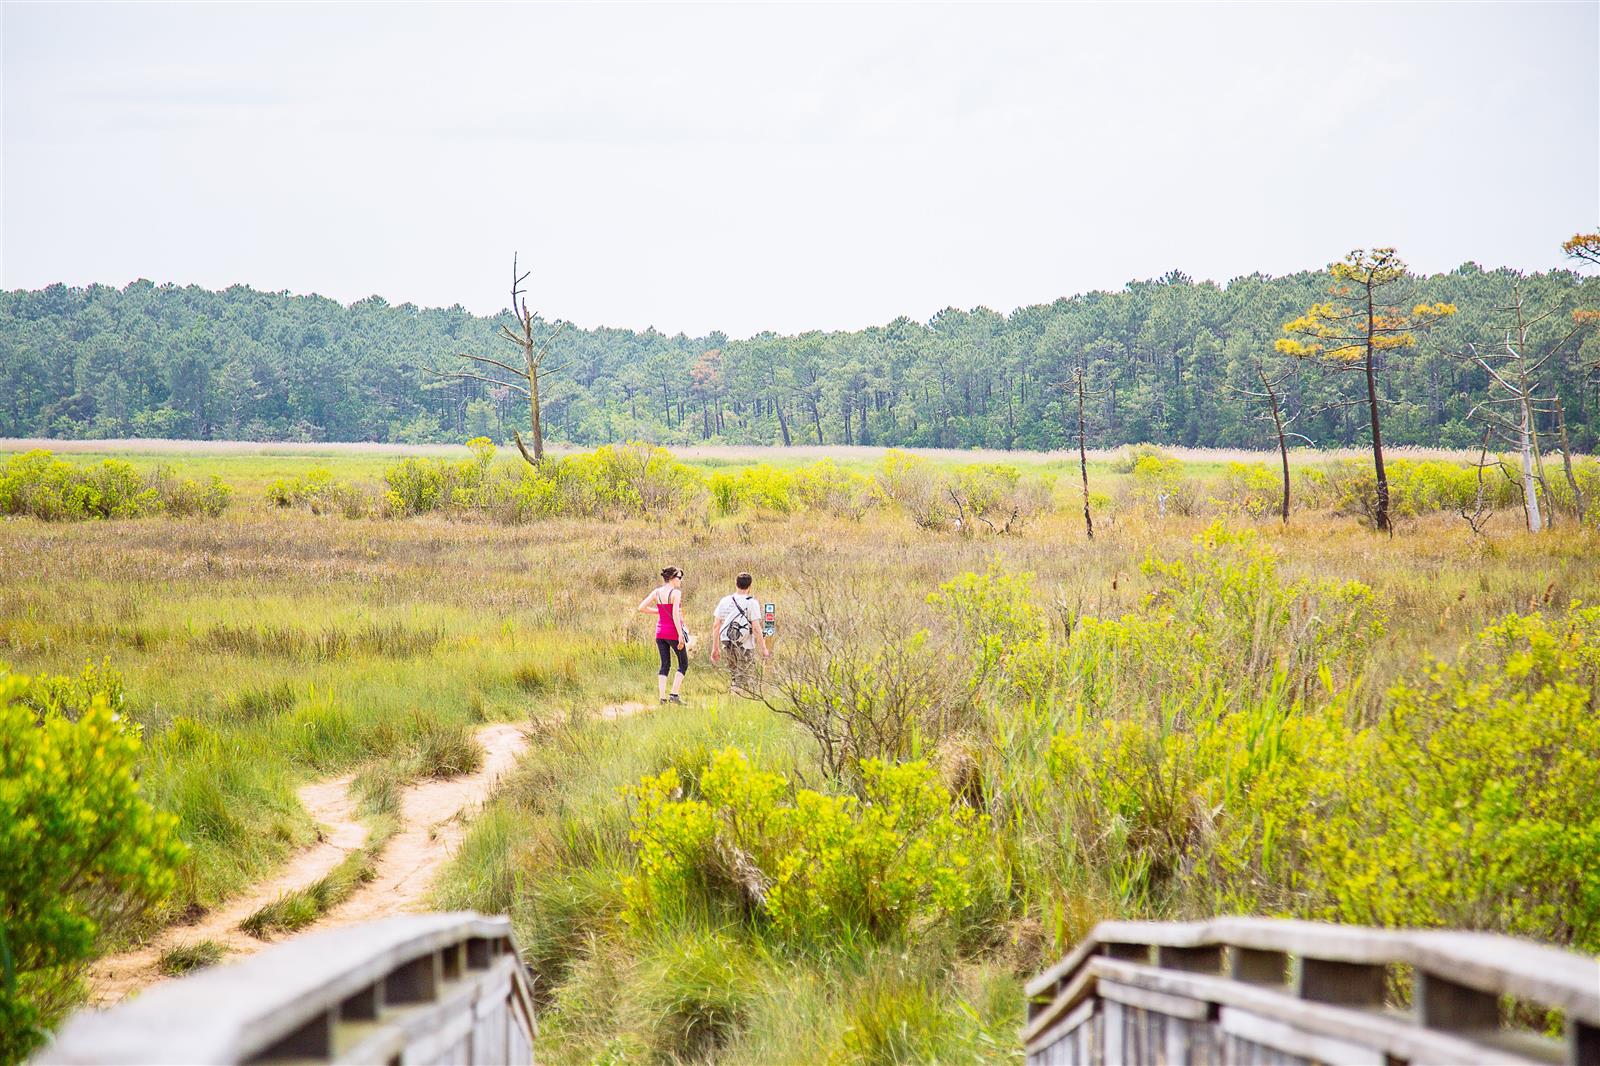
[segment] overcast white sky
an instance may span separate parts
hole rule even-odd
[[[732,333],[857,327],[949,306],[1011,308],[1179,269],[1215,279],[1320,266],[1355,246],[1392,243],[1418,269],[1449,269],[1466,260],[1539,269],[1560,263],[1559,241],[1600,221],[1600,4],[1486,4],[566,6],[4,4],[4,287],[152,280],[323,293],[346,302],[366,296],[490,312],[504,306],[512,250],[521,251],[539,310],[582,324]]]

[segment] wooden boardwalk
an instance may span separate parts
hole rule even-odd
[[[1395,931],[1272,919],[1230,918],[1196,923],[1103,922],[1066,958],[1028,984],[1028,1020],[1023,1034],[1028,1064],[1148,1064],[1369,1063],[1379,1066],[1412,1063],[1537,1063],[1600,1064],[1600,961],[1505,936],[1443,931]],[[1553,1010],[1560,1012],[1562,1035],[1557,1039],[1533,1028]],[[1411,1006],[1397,1010],[1396,995],[1407,987]]]
[[[105,1012],[81,1011],[34,1060],[41,1063],[86,1064],[328,1062],[434,1064],[531,1064],[535,1024],[531,978],[512,947],[508,920],[465,913],[404,916],[308,934],[269,948],[255,956],[160,985]]]
[[[1029,1065],[1254,1064],[1600,1064],[1600,961],[1509,937],[1459,932],[1382,930],[1272,919],[1230,918],[1198,923],[1101,923],[1072,953],[1027,985],[1028,1015],[1022,1037]],[[42,1063],[532,1063],[536,1029],[531,978],[515,952],[507,920],[463,913],[405,916],[301,936],[240,961],[162,985],[106,1012],[85,1011],[74,1017],[35,1060]]]

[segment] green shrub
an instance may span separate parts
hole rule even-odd
[[[1012,683],[1021,687],[1023,693],[1040,693],[1054,669],[1047,646],[1048,628],[1044,615],[1033,602],[1033,573],[1008,574],[995,562],[982,574],[968,572],[941,585],[927,600],[953,628],[959,663],[970,679],[970,687],[974,694],[988,687],[997,695]]]
[[[124,460],[108,459],[92,465],[79,465],[55,458],[45,449],[10,456],[0,468],[0,514],[28,515],[49,521],[129,518],[164,512],[179,516],[202,515],[214,517],[225,511],[232,497],[232,489],[214,474],[205,484],[175,476],[169,468],[159,467],[146,478]]]
[[[156,811],[142,795],[134,773],[139,746],[138,731],[114,714],[103,697],[95,697],[75,720],[50,710],[41,716],[30,703],[31,680],[0,671],[0,914],[0,958],[0,1060],[17,1061],[29,1053],[78,997],[81,972],[111,936],[147,915],[171,893],[183,851],[174,834],[175,819]]]
[[[226,510],[234,492],[218,475],[213,475],[203,484],[192,479],[179,477],[167,466],[157,468],[151,478],[151,483],[157,494],[162,512],[181,517],[201,515],[216,518]]]
[[[822,943],[862,935],[880,938],[902,933],[913,923],[930,923],[961,913],[979,897],[979,854],[987,822],[968,808],[955,806],[927,763],[887,764],[873,759],[861,765],[865,797],[833,796],[806,789],[790,791],[783,775],[754,769],[744,752],[728,749],[715,753],[699,778],[700,798],[686,798],[676,769],[645,778],[630,792],[636,804],[631,837],[638,847],[638,873],[626,882],[629,921],[642,926],[665,907],[676,913],[695,902],[688,897],[716,898],[764,918],[785,938]]]
[[[786,654],[771,661],[759,696],[770,709],[799,723],[815,743],[818,763],[825,776],[861,794],[863,763],[873,759],[896,761],[915,757],[920,746],[930,750],[971,724],[970,686],[959,648],[952,665],[947,650],[903,609],[851,581],[806,591],[795,610],[796,621],[785,634]]]
[[[1478,472],[1475,466],[1445,461],[1395,458],[1386,461],[1391,513],[1396,517],[1417,517],[1425,514],[1473,509],[1478,489]],[[1308,507],[1332,509],[1336,514],[1356,516],[1371,522],[1376,499],[1376,479],[1370,462],[1348,458],[1319,469],[1301,470],[1296,493]],[[1484,502],[1492,508],[1522,508],[1520,486],[1508,476],[1511,466],[1490,466],[1483,471]],[[1551,470],[1552,479],[1559,477],[1557,471]]]
[[[372,512],[374,503],[368,490],[348,481],[335,481],[332,473],[324,467],[314,467],[303,475],[278,479],[269,484],[266,491],[267,499],[282,508],[304,507],[314,514],[342,514],[348,518],[364,517]]]
[[[997,464],[960,466],[942,479],[945,494],[951,502],[962,531],[968,534],[986,528],[989,532],[1009,534],[1020,532],[1025,524],[1049,507],[1051,485],[1048,479],[1036,477],[1024,478],[1018,468]]]
[[[409,457],[389,467],[383,474],[387,489],[384,495],[386,505],[391,513],[403,516],[410,516],[431,512],[451,501],[449,468],[443,461],[426,458]]]
[[[41,724],[48,716],[55,715],[75,721],[94,706],[102,704],[115,716],[124,710],[125,690],[122,675],[110,666],[109,659],[98,665],[90,663],[77,675],[36,675],[30,678],[19,697],[22,703],[34,709]]]
[[[1215,489],[1212,501],[1218,508],[1229,513],[1256,518],[1281,511],[1283,481],[1280,471],[1276,471],[1261,463],[1230,462],[1226,466],[1223,477]]]
[[[881,466],[874,478],[878,496],[903,510],[919,528],[934,530],[946,527],[954,515],[954,509],[948,497],[940,471],[926,458],[891,448],[885,455]]]
[[[1423,682],[1398,686],[1377,726],[1356,738],[1349,764],[1323,816],[1305,822],[1315,869],[1328,886],[1328,917],[1371,924],[1486,929],[1600,951],[1600,792],[1595,779],[1595,753],[1600,751],[1600,608],[1574,608],[1554,623],[1539,614],[1511,615],[1485,630],[1456,664],[1438,667]]]
[[[1130,494],[1135,501],[1163,517],[1169,514],[1190,515],[1194,513],[1198,502],[1194,488],[1184,475],[1184,465],[1180,459],[1162,457],[1156,454],[1144,454],[1136,460],[1131,471],[1131,487]]]
[[[823,459],[804,467],[786,469],[763,464],[745,467],[735,472],[720,470],[712,472],[708,483],[713,509],[720,515],[731,515],[745,510],[778,514],[817,511],[843,517],[860,518],[873,504],[876,497],[873,480],[857,473],[840,469],[832,459]]]
[[[1174,461],[1168,452],[1157,446],[1149,443],[1126,445],[1117,451],[1108,464],[1114,473],[1132,474],[1141,460],[1152,459],[1162,463]]]

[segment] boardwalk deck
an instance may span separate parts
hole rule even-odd
[[[1023,1035],[1029,1064],[1258,1063],[1545,1063],[1600,1064],[1600,961],[1512,938],[1474,933],[1381,930],[1272,919],[1230,918],[1196,923],[1102,923],[1063,960],[1028,984],[1029,1016]],[[1527,1011],[1561,1011],[1565,1032],[1560,1040],[1507,1024]],[[1412,1005],[1404,1011],[1389,1007],[1390,990],[1409,980]],[[1505,1009],[1510,1000],[1524,1005],[1514,1016]]]
[[[65,1064],[336,1062],[369,1063],[531,1064],[535,1024],[530,976],[512,948],[508,921],[467,913],[406,916],[308,934],[239,961],[161,985],[107,1011],[75,1015],[35,1061]]]

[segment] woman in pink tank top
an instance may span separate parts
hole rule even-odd
[[[687,668],[687,647],[688,633],[682,621],[681,599],[682,569],[675,566],[668,566],[661,571],[663,584],[651,592],[638,606],[638,613],[656,613],[658,618],[655,640],[659,655],[658,694],[661,703],[682,703],[680,691]],[[677,658],[677,669],[668,693],[668,681],[674,650]]]

